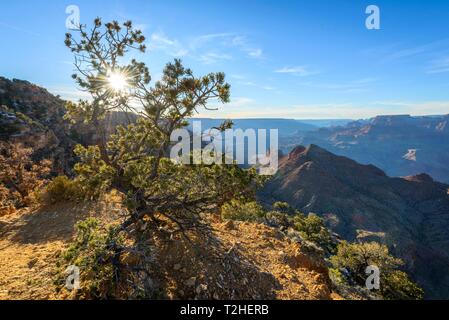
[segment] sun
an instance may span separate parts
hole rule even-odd
[[[116,72],[110,72],[108,76],[107,77],[108,84],[111,89],[117,92],[120,92],[125,90],[129,85],[126,75]]]

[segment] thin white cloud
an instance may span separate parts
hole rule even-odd
[[[240,110],[228,110],[224,109],[221,111],[228,111],[224,116],[231,118],[298,118],[308,119],[351,118],[358,118],[363,117],[360,108],[349,104],[300,104],[302,105],[286,106],[258,106],[252,109]]]
[[[197,111],[200,112],[194,116],[198,117],[227,117],[232,114],[242,112],[242,110],[247,110],[252,108],[255,104],[255,100],[251,98],[245,97],[233,97],[230,102],[226,104],[218,103],[219,102],[211,103],[210,106],[211,110],[207,110],[203,109]]]
[[[142,23],[138,23],[140,24],[133,24],[134,28],[143,32],[147,30],[148,28],[148,24]]]
[[[31,36],[39,37],[42,35],[40,34],[35,32],[28,29],[20,28],[13,25],[7,24],[3,22],[0,21],[0,26],[6,28],[7,28],[11,30],[16,31],[27,34]]]
[[[389,114],[399,114],[424,115],[438,115],[449,114],[449,101],[430,101],[418,102],[396,101],[373,102],[373,105],[382,105],[384,110]]]
[[[252,87],[265,90],[268,91],[274,91],[277,89],[276,88],[270,85],[265,85],[267,84],[261,85],[247,78],[249,77],[242,75],[234,75],[236,74],[230,76],[238,81],[234,82],[238,85],[250,87]]]
[[[179,41],[175,39],[171,39],[164,34],[164,33],[159,31],[152,34],[148,46],[149,50],[152,51],[160,50],[171,56],[176,57],[181,57],[186,56],[189,52]]]
[[[385,47],[365,51],[365,53],[377,57],[375,58],[381,57],[381,63],[401,62],[405,62],[409,63],[413,60],[414,66],[421,66],[421,69],[428,74],[434,74],[446,72],[449,72],[449,58],[447,58],[447,53],[449,50],[449,38],[446,38],[412,47],[404,48],[404,46],[400,44],[396,44]],[[434,59],[439,56],[444,58]],[[397,48],[401,46],[402,48]]]
[[[263,52],[262,49],[258,48],[253,48],[255,49],[248,49],[247,52],[250,57],[257,58],[261,58],[263,56]]]
[[[257,86],[256,83],[255,83],[251,81],[238,81],[237,83],[238,85],[249,86],[253,87]]]
[[[250,58],[259,59],[263,57],[263,50],[260,48],[251,45],[246,36],[240,35],[239,34],[223,32],[224,33],[218,33],[202,35],[194,38],[190,40],[189,47],[193,50],[198,50],[209,47],[221,48],[222,51],[228,48],[235,48],[244,53]]]
[[[412,104],[409,102],[400,101],[392,100],[389,100],[385,101],[375,101],[370,104],[384,106],[408,107]]]
[[[443,39],[441,40],[435,41],[424,44],[418,46],[406,48],[404,49],[396,50],[387,55],[385,59],[387,61],[407,58],[425,54],[430,53],[435,53],[436,50],[446,50],[449,44],[449,39]]]
[[[335,83],[318,83],[310,82],[300,83],[301,86],[303,86],[331,91],[342,93],[353,93],[370,91],[373,84],[379,80],[375,78],[362,78],[350,81]]]
[[[206,45],[211,42],[220,43],[220,45],[222,45],[227,44],[225,40],[233,37],[235,36],[231,33],[216,33],[212,34],[207,34],[195,37],[194,38],[190,40],[189,45],[192,49],[198,49]]]
[[[205,64],[212,64],[216,63],[220,61],[227,60],[232,60],[232,56],[228,54],[222,53],[210,52],[206,52],[208,53],[202,54],[199,56],[199,60]]]
[[[313,75],[318,73],[316,71],[312,71],[306,66],[288,66],[275,70],[276,74],[277,73],[291,74],[301,76],[308,76]]]
[[[233,46],[246,53],[248,57],[256,59],[260,59],[263,58],[263,50],[250,44],[250,42],[246,36],[240,35],[230,35],[232,36],[226,40],[231,40],[226,42],[229,45]]]
[[[248,108],[230,109],[224,107],[212,115],[216,117],[233,118],[283,118],[306,119],[365,119],[374,117],[380,115],[386,115],[409,114],[413,116],[434,115],[440,115],[449,114],[449,101],[431,101],[416,103],[411,103],[395,101],[390,104],[388,101],[382,102],[377,101],[370,103],[334,103],[312,104],[299,104],[291,106],[265,106],[254,103],[248,104],[242,103],[241,107],[245,106]]]
[[[431,44],[427,44],[422,46],[404,49],[398,51],[391,54],[387,57],[387,60],[394,60],[398,59],[411,57],[427,52],[436,46],[432,43]]]
[[[254,104],[254,99],[246,97],[236,97],[230,100],[232,101],[225,106],[235,108],[247,107]]]
[[[240,85],[246,86],[253,87],[260,89],[262,89],[268,91],[275,91],[276,89],[275,87],[267,85],[258,85],[258,84],[251,81],[238,81],[237,84]]]
[[[248,78],[244,75],[238,74],[232,74],[231,77],[238,80],[244,80]]]
[[[152,34],[149,40],[148,48],[153,51],[159,50],[176,57],[189,56],[200,61],[205,64],[210,64],[232,59],[233,55],[230,51],[237,50],[245,54],[246,58],[259,59],[263,58],[263,49],[251,45],[246,37],[232,33],[223,33],[207,34],[194,37],[189,40],[182,41],[171,38],[159,31]]]
[[[444,58],[432,61],[431,66],[425,71],[429,74],[436,74],[449,72],[449,57],[446,57]]]

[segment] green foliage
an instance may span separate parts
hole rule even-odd
[[[0,136],[4,136],[8,137],[14,134],[20,133],[24,123],[30,128],[34,130],[39,130],[43,131],[47,129],[43,124],[39,122],[34,120],[21,112],[8,109],[6,106],[0,106]],[[16,118],[12,120],[11,119],[5,120],[2,119],[2,115],[1,113],[3,111]]]
[[[285,202],[275,202],[273,205],[273,210],[287,214],[296,214],[295,210],[287,203]]]
[[[272,206],[272,210],[266,213],[266,222],[270,225],[279,227],[282,229],[286,229],[291,228],[297,232],[304,240],[312,242],[323,249],[327,254],[334,254],[336,247],[336,243],[333,239],[330,231],[326,227],[322,218],[314,214],[306,215],[300,211],[295,209],[285,202],[275,202]]]
[[[242,202],[238,200],[232,200],[222,206],[221,211],[222,218],[227,219],[233,220],[248,221],[260,221],[265,216],[265,212],[261,206],[256,202]]]
[[[397,268],[402,265],[402,261],[390,255],[387,247],[376,242],[354,243],[349,243],[344,241],[339,244],[337,248],[337,254],[331,258],[332,264],[338,268],[345,268],[352,273],[356,277],[360,277],[360,281],[364,283],[366,278],[365,273],[366,266],[375,265],[384,272],[388,272]]]
[[[423,299],[423,290],[412,282],[405,273],[397,269],[404,263],[399,259],[394,257],[389,253],[387,246],[375,242],[363,243],[354,243],[342,242],[338,245],[336,255],[331,258],[331,262],[335,269],[346,269],[354,280],[360,285],[364,286],[367,276],[365,272],[366,268],[371,265],[377,266],[380,271],[380,294],[387,299]]]
[[[34,129],[38,128],[40,130],[44,131],[47,129],[44,125],[39,122],[32,119],[26,115],[20,112],[15,112],[16,117],[24,122]]]
[[[121,250],[124,244],[124,238],[117,227],[110,227],[106,230],[101,228],[97,220],[91,218],[76,224],[77,236],[75,240],[62,256],[62,266],[65,268],[71,265],[77,266],[80,270],[80,278],[81,288],[78,293],[79,297],[83,298],[92,299],[113,297],[118,284],[118,280],[121,276],[120,256]],[[65,279],[61,277],[57,282],[61,289],[65,284]]]
[[[223,73],[211,73],[201,77],[195,77],[191,69],[185,68],[179,59],[167,64],[160,81],[149,87],[151,78],[147,66],[133,59],[128,64],[120,65],[128,51],[135,49],[145,52],[144,37],[140,31],[133,28],[131,21],[121,24],[114,22],[103,24],[100,19],[96,19],[93,28],[88,33],[82,25],[77,36],[67,34],[65,43],[75,55],[78,73],[73,76],[79,86],[92,94],[92,100],[67,103],[67,118],[74,122],[83,121],[97,127],[99,140],[97,145],[87,147],[77,146],[75,152],[81,160],[74,168],[81,185],[97,195],[114,188],[126,196],[125,204],[130,214],[127,224],[135,223],[146,215],[162,214],[177,224],[182,230],[199,224],[199,213],[215,210],[234,197],[254,197],[254,187],[260,183],[254,170],[244,170],[235,165],[190,165],[176,164],[166,158],[173,143],[170,138],[173,131],[187,126],[186,119],[196,114],[200,108],[207,108],[208,101],[215,100],[224,103],[229,102],[230,88]],[[102,120],[112,110],[139,113],[140,117],[136,122],[126,127],[118,127],[116,134],[106,138]],[[126,83],[126,87],[118,90],[109,82],[111,73],[117,75]],[[141,103],[138,108],[134,108],[135,102]]]
[[[198,78],[178,60],[167,64],[160,80],[150,87],[151,76],[145,64],[125,57],[130,50],[145,51],[145,38],[139,30],[135,30],[130,21],[120,24],[115,21],[104,24],[98,17],[90,31],[81,25],[75,35],[67,33],[65,43],[74,55],[77,73],[72,77],[81,88],[91,94],[93,99],[67,103],[66,119],[75,122],[83,122],[97,129],[96,145],[90,146],[77,146],[74,151],[81,161],[75,165],[76,181],[83,190],[94,196],[115,189],[123,195],[127,216],[120,227],[127,237],[131,235],[136,239],[142,239],[135,227],[146,218],[159,227],[186,234],[186,230],[203,231],[205,226],[200,213],[214,212],[232,199],[237,198],[248,202],[255,197],[255,189],[261,182],[254,169],[245,170],[234,164],[226,165],[205,164],[189,165],[175,163],[167,157],[173,144],[170,139],[174,130],[187,127],[187,119],[195,115],[201,109],[206,109],[211,99],[226,104],[230,99],[230,85],[226,82],[224,73],[210,73]],[[117,277],[117,265],[111,262],[113,254],[110,250],[110,243],[118,241],[115,233],[102,234],[93,223],[79,226],[79,236],[67,257],[70,262],[83,264],[87,269],[99,271],[98,275],[89,276],[95,295],[103,292],[102,287],[111,287],[110,276]],[[107,135],[103,120],[111,111],[132,112],[139,115],[139,119],[126,127],[120,126],[112,136]],[[253,216],[263,215],[261,208],[254,204],[245,206]],[[111,85],[111,74],[126,84],[122,89]],[[222,127],[230,127],[229,122]],[[63,181],[67,187],[71,184]]]
[[[274,226],[282,228],[287,228],[292,226],[291,223],[291,217],[286,213],[278,211],[270,211],[266,213],[265,217],[267,222],[270,226]]]
[[[329,270],[329,276],[333,284],[338,286],[338,287],[347,285],[347,282],[345,277],[341,270],[341,269],[330,267]]]
[[[382,294],[386,299],[397,300],[422,300],[424,297],[424,290],[411,280],[410,280],[408,276],[404,271],[395,270],[383,276],[383,287],[381,282],[382,290]]]
[[[53,179],[38,195],[38,199],[41,203],[46,204],[50,204],[62,202],[67,201],[78,200],[83,197],[82,189],[80,184],[73,180],[72,180],[65,176],[58,176]]]
[[[264,222],[271,226],[283,229],[293,228],[303,239],[314,243],[323,249],[328,253],[333,254],[336,248],[336,242],[332,239],[331,232],[325,226],[323,220],[315,214],[311,214],[307,217],[299,211],[294,209],[286,203],[278,202],[272,206],[273,210],[266,212],[261,205],[253,201],[246,202],[233,199],[222,206],[221,211],[222,218],[235,220],[248,221]]]
[[[318,216],[314,214],[310,214],[306,217],[303,213],[297,213],[293,218],[294,229],[298,231],[305,240],[315,243],[332,254],[335,250],[335,244],[332,239],[330,231],[325,227],[323,219]]]
[[[77,175],[76,179],[79,185],[84,189],[84,193],[92,198],[96,198],[101,194],[110,189],[111,185],[115,172],[114,168],[110,165],[106,164],[101,158],[100,150],[98,146],[90,146],[86,148],[81,145],[76,145],[74,152],[79,158],[80,162],[74,165],[74,170]]]

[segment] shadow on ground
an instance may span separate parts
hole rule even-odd
[[[103,203],[95,203],[86,202],[82,203],[63,203],[42,207],[28,213],[19,216],[0,228],[0,236],[10,235],[10,241],[26,244],[34,244],[43,243],[60,240],[67,241],[73,238],[75,231],[75,227],[77,223],[90,217],[103,216],[114,213],[113,209]]]

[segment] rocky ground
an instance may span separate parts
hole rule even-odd
[[[159,266],[154,276],[154,283],[164,287],[164,295],[160,298],[178,299],[339,299],[338,295],[332,293],[327,269],[322,258],[307,251],[275,229],[253,223],[224,221],[217,217],[210,218],[211,236],[204,239],[195,239],[196,246],[182,237],[167,240],[162,237],[155,237],[155,265]],[[82,206],[75,204],[63,204],[32,210],[26,210],[0,218],[0,299],[60,299],[68,296],[56,296],[53,283],[58,255],[68,244],[74,236],[76,222],[91,216],[112,221],[117,218],[118,208],[105,203],[95,204],[90,203]]]
[[[169,298],[208,299],[291,299],[296,300],[319,299],[330,299],[337,296],[331,293],[328,271],[322,258],[316,253],[307,252],[298,244],[292,241],[277,230],[263,225],[246,222],[224,221],[218,218],[211,219],[212,237],[200,244],[195,252],[190,245],[181,239],[165,245],[158,245],[157,258],[162,268]]]

